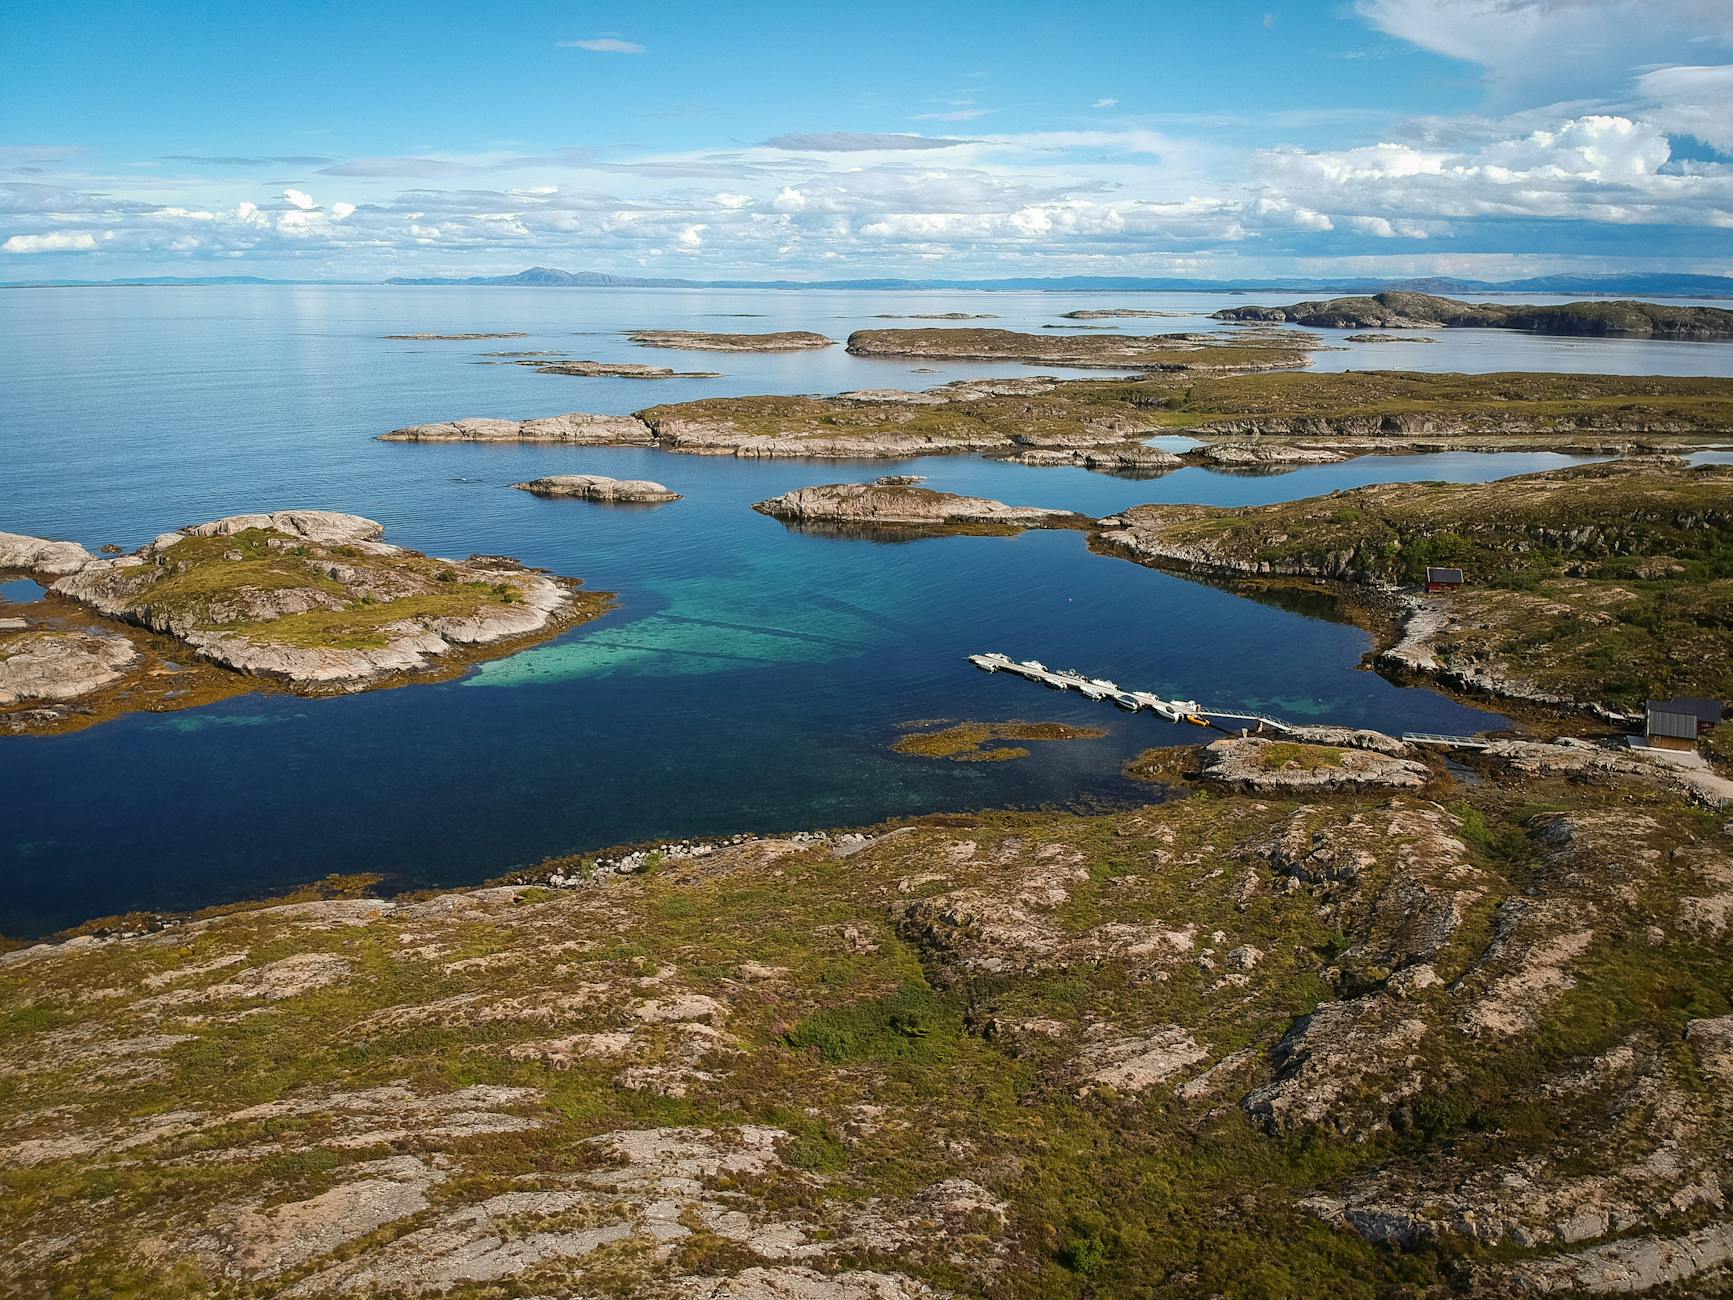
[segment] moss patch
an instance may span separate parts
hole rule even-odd
[[[967,722],[903,735],[890,746],[893,751],[901,754],[961,761],[1005,761],[1029,756],[1030,750],[1020,747],[995,746],[995,742],[1016,741],[1043,742],[1102,738],[1108,733],[1103,729],[1055,723],[1011,722]]]

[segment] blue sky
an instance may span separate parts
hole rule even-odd
[[[731,4],[667,0],[654,4],[56,4],[14,9],[0,57],[0,279],[238,273],[316,278],[513,271],[532,264],[696,278],[1089,274],[1520,274],[1633,268],[1727,271],[1733,258],[1733,4],[1726,0],[1339,0],[1190,3]]]

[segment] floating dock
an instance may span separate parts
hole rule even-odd
[[[1284,732],[1294,730],[1291,724],[1270,716],[1242,711],[1208,708],[1193,700],[1168,700],[1150,692],[1127,689],[1107,679],[1087,676],[1075,670],[1053,670],[1036,660],[1016,661],[999,652],[969,655],[968,662],[987,672],[1005,672],[1059,690],[1075,690],[1092,700],[1107,700],[1128,711],[1150,711],[1171,722],[1187,722],[1201,726],[1219,725],[1216,718],[1254,724],[1261,732],[1265,727]]]

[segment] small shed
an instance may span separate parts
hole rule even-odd
[[[1724,710],[1720,702],[1704,698],[1680,697],[1668,700],[1646,702],[1645,738],[1651,747],[1681,750],[1694,750],[1700,735],[1720,723]]]
[[[1460,568],[1444,567],[1428,567],[1426,571],[1426,589],[1428,593],[1455,591],[1464,584],[1464,574]]]

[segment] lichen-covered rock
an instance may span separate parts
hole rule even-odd
[[[1352,1135],[1386,1127],[1395,1104],[1419,1091],[1423,1082],[1415,1067],[1419,1059],[1418,1048],[1428,1032],[1428,1022],[1411,1009],[1380,993],[1326,1004],[1299,1020],[1275,1048],[1276,1079],[1255,1089],[1244,1098],[1245,1109],[1275,1135],[1312,1125],[1328,1125]]]
[[[57,576],[75,572],[95,557],[78,543],[51,540],[13,533],[0,532],[0,570],[19,570],[44,577]]]
[[[747,333],[715,333],[679,330],[639,330],[627,334],[629,340],[642,346],[658,348],[730,352],[779,352],[821,349],[835,345],[835,341],[815,332],[805,331],[783,331],[757,334]]]
[[[599,475],[574,474],[548,476],[511,485],[540,497],[569,498],[606,503],[629,504],[656,504],[680,500],[682,495],[672,491],[662,484],[648,480],[622,480]]]
[[[1077,526],[1085,520],[1070,511],[1018,506],[912,486],[850,483],[803,488],[754,504],[754,510],[788,522],[806,524],[879,524],[939,527],[961,525],[980,525],[1016,528]]]
[[[139,660],[138,652],[121,636],[70,630],[38,630],[15,635],[0,633],[0,706],[29,701],[66,701],[85,696],[121,679],[128,668]]]
[[[1193,458],[1211,464],[1234,467],[1287,466],[1331,463],[1343,459],[1342,454],[1329,449],[1280,443],[1244,442],[1210,442],[1189,455]]]
[[[1345,748],[1248,736],[1214,741],[1204,749],[1202,774],[1205,779],[1238,789],[1257,790],[1319,791],[1377,788],[1416,789],[1431,781],[1431,771],[1421,762],[1360,748]]]
[[[576,412],[527,420],[471,418],[403,427],[380,435],[380,440],[412,442],[544,442],[594,446],[647,445],[653,441],[649,428],[634,416],[616,416]]]
[[[112,618],[172,637],[202,658],[238,672],[295,686],[355,690],[394,676],[439,670],[461,650],[529,637],[574,620],[582,610],[572,585],[504,559],[440,560],[385,543],[377,521],[327,511],[282,511],[229,517],[167,533],[130,555],[92,560],[52,584],[51,590]]]

